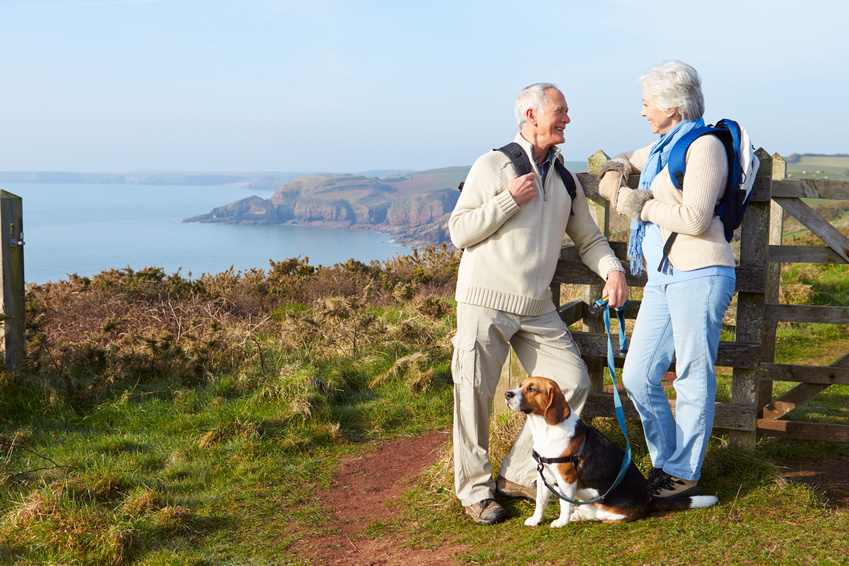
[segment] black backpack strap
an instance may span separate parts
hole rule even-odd
[[[555,159],[554,164],[555,168],[560,176],[572,201],[576,199],[577,195],[577,191],[574,179],[571,173],[559,159]],[[574,209],[570,210],[570,215],[574,215]]]
[[[531,172],[532,168],[530,161],[527,154],[520,144],[516,142],[512,142],[497,149],[507,155],[514,167],[517,176],[521,176]],[[577,190],[573,177],[560,160],[554,158],[554,166],[562,180],[570,197],[574,201],[577,195]],[[570,210],[570,214],[574,214],[574,210]]]
[[[514,167],[517,177],[530,173],[533,170],[527,154],[521,146],[517,142],[512,142],[497,149],[496,151],[500,151],[507,155]]]
[[[663,250],[663,254],[659,265],[658,266],[657,271],[662,273],[664,265],[667,262],[669,253],[678,233],[674,232],[673,231],[667,239],[664,245]]]
[[[515,170],[517,177],[532,172],[532,167],[529,159],[523,148],[517,142],[512,142],[492,151],[499,151],[505,154],[510,160]],[[458,187],[458,191],[462,192],[465,182],[461,182]]]

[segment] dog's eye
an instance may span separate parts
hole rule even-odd
[[[528,388],[528,392],[534,392],[535,390],[536,389],[532,386],[529,386]]]

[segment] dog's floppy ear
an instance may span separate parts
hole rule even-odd
[[[556,384],[552,384],[549,390],[549,401],[544,413],[544,419],[547,424],[554,425],[564,421],[569,415],[571,411],[560,388]]]

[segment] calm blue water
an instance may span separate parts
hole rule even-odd
[[[254,194],[269,199],[271,194],[229,186],[192,186],[1,183],[0,188],[23,198],[23,213],[25,278],[27,283],[42,283],[67,279],[69,274],[91,276],[105,269],[130,267],[135,270],[147,267],[160,267],[170,274],[180,269],[183,276],[197,278],[203,273],[219,273],[233,267],[241,272],[253,268],[268,269],[270,258],[277,261],[299,256],[308,257],[311,265],[332,265],[352,258],[361,261],[384,260],[411,252],[411,248],[393,243],[389,234],[365,231],[282,225],[260,226],[182,223],[181,219],[208,212],[214,208]]]

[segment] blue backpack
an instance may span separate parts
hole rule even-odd
[[[670,177],[676,188],[683,190],[686,153],[691,143],[700,136],[710,134],[717,136],[722,142],[725,148],[728,161],[728,179],[725,192],[714,210],[723,222],[725,239],[730,242],[736,229],[741,225],[743,216],[749,202],[751,192],[760,162],[755,153],[747,132],[735,120],[723,119],[713,125],[695,128],[682,137],[672,149],[667,164]],[[677,234],[673,232],[664,244],[663,255],[658,271],[662,270]]]

